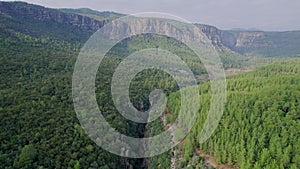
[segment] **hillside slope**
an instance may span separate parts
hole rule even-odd
[[[209,84],[200,85],[201,106],[199,114],[192,131],[178,150],[182,156],[183,160],[178,164],[179,168],[190,165],[195,165],[195,158],[198,156],[195,151],[194,146],[198,147],[203,151],[215,157],[219,163],[226,163],[237,166],[242,169],[258,168],[266,168],[279,169],[288,168],[295,169],[300,167],[300,156],[299,152],[300,148],[300,104],[299,100],[300,96],[300,68],[300,59],[296,60],[268,65],[252,72],[246,73],[231,77],[227,81],[227,101],[224,113],[218,127],[215,132],[209,140],[203,144],[199,144],[201,128],[206,118],[210,103],[210,89]],[[168,105],[171,112],[176,116],[179,102],[177,95],[173,98]]]

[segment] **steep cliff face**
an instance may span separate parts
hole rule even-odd
[[[237,40],[234,34],[231,33],[226,31],[221,30],[213,26],[201,24],[196,24],[204,34],[206,34],[209,39],[211,40],[213,45],[220,47],[224,47],[224,46],[229,48],[233,48],[236,46]]]
[[[107,22],[109,22],[107,20],[101,21],[96,20],[85,16],[67,13],[60,12],[60,11],[55,9],[51,9],[35,5],[33,5],[21,2],[11,3],[4,2],[0,2],[0,13],[5,15],[7,16],[25,18],[30,18],[34,20],[47,21],[52,21],[63,24],[68,24],[79,27],[80,28],[86,30],[96,30],[100,28]]]
[[[226,46],[232,50],[244,55],[256,56],[279,57],[286,57],[284,56],[292,57],[296,57],[300,55],[300,31],[278,32],[274,32],[252,31],[229,31],[227,32],[233,36],[235,40],[235,45],[229,45],[229,43],[222,43]]]
[[[207,36],[210,40],[211,39],[213,44],[218,47],[224,47],[228,48],[233,51],[243,55],[257,56],[268,57],[295,57],[300,56],[300,31],[280,32],[275,32],[253,31],[228,31],[220,30],[215,27],[207,25],[198,25],[201,29]]]
[[[224,31],[212,26],[206,25],[198,25],[198,26],[201,30],[201,31],[205,33],[209,39],[211,39],[213,44],[216,46],[220,47],[224,46],[234,51],[239,51],[239,49],[244,48],[257,48],[270,46],[273,44],[270,42],[268,43],[265,38],[266,37],[265,32],[259,31],[254,32],[250,31],[237,32],[231,31]]]
[[[73,9],[51,9],[22,2],[0,2],[0,28],[5,29],[12,29],[32,36],[45,37],[49,36],[64,40],[79,41],[83,42],[89,38],[89,36],[100,28],[105,24],[113,19],[125,15],[114,13],[103,13],[91,10],[83,9],[71,10]],[[205,35],[210,39],[212,43],[218,50],[223,51],[229,49],[242,55],[261,56],[300,56],[300,31],[288,32],[274,32],[252,31],[225,31],[209,25],[196,24]],[[164,24],[163,30],[159,30],[166,33],[174,31],[172,27]],[[161,23],[153,22],[148,24],[150,29],[155,29]],[[128,29],[125,28],[121,31],[127,31],[134,33],[134,28]],[[189,38],[189,35],[181,38]],[[113,35],[117,34],[115,31]],[[197,34],[195,31],[193,34]],[[101,19],[96,18],[101,17]]]
[[[197,25],[203,33],[205,33],[210,40],[211,40],[213,45],[220,47],[223,46],[222,41],[222,31],[218,29],[217,28],[212,26],[206,25],[197,24]]]
[[[257,42],[261,42],[264,38],[265,35],[264,32],[241,32],[240,34],[239,32],[237,39],[236,38],[236,43],[235,47],[260,47],[262,44],[264,47],[264,44],[260,43]]]
[[[85,16],[76,14],[68,13],[61,12],[60,10],[47,8],[22,2],[0,2],[0,29],[4,30],[8,30],[18,32],[29,35],[35,37],[39,37],[55,39],[70,41],[79,41],[83,42],[88,39],[89,36],[100,28],[109,21],[108,19],[98,20]]]

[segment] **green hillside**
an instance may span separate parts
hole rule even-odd
[[[288,168],[295,169],[300,167],[300,156],[299,152],[300,148],[300,106],[299,102],[300,94],[300,68],[300,59],[277,63],[275,63],[261,68],[252,72],[241,74],[227,79],[227,101],[224,113],[218,127],[210,139],[203,144],[199,144],[201,128],[206,118],[210,103],[210,90],[209,83],[205,84],[199,86],[201,101],[201,106],[199,114],[192,131],[178,150],[184,159],[178,164],[179,168],[193,164],[194,158],[199,155],[195,151],[194,147],[197,147],[204,152],[216,157],[218,163],[225,163],[237,166],[242,169],[251,168],[262,168],[279,169]],[[178,94],[175,94],[168,104],[170,110],[176,117],[178,104]]]
[[[89,9],[90,8],[81,8],[79,9],[58,9],[61,11],[67,13],[83,15],[89,17],[94,18],[92,19],[103,20],[108,19],[110,20],[119,18],[126,15],[122,14],[121,14],[113,12],[107,11],[101,12]]]
[[[82,168],[97,167],[121,168],[133,166],[137,168],[146,168],[145,164],[152,166],[157,166],[158,161],[163,169],[170,167],[170,151],[150,159],[138,159],[120,158],[102,149],[89,139],[80,126],[73,106],[71,84],[74,65],[82,44],[77,42],[69,42],[52,39],[36,38],[17,32],[11,31],[11,35],[4,32],[0,35],[3,39],[0,44],[1,79],[0,84],[1,88],[0,99],[1,137],[0,168],[35,168],[39,167],[50,168],[72,168],[79,164]],[[132,53],[141,49],[158,47],[174,52],[183,58],[197,76],[200,83],[208,79],[199,59],[188,48],[173,40],[158,36],[147,35],[135,36],[121,42],[110,51],[105,59],[96,79],[97,97],[104,115],[109,122],[121,133],[134,137],[142,137],[146,134],[153,135],[163,131],[163,125],[159,119],[148,125],[134,123],[121,116],[113,106],[110,91],[111,78],[115,68],[124,58]],[[161,88],[168,94],[179,89],[171,76],[163,72],[155,70],[146,70],[137,75],[133,80],[130,89],[131,99],[136,109],[147,110],[150,105],[148,97],[153,88]],[[148,39],[147,43],[140,43],[144,38]]]
[[[1,41],[0,48],[1,63],[0,100],[0,119],[1,131],[0,136],[1,140],[0,149],[0,168],[73,168],[77,165],[83,167],[106,168],[110,167],[115,168],[122,168],[126,165],[139,165],[137,160],[132,160],[118,157],[103,150],[90,140],[83,131],[78,122],[73,106],[71,94],[71,80],[73,68],[79,49],[79,45],[57,41],[48,41],[21,35],[15,40]]]

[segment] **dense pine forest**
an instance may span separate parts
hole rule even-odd
[[[180,155],[178,158],[183,160],[178,163],[179,168],[189,166],[189,168],[197,168],[198,163],[193,162],[198,155],[197,148],[208,154],[215,156],[218,163],[225,163],[242,168],[251,168],[282,169],[286,168],[295,169],[300,167],[300,159],[299,155],[300,143],[299,120],[300,116],[299,112],[300,108],[299,100],[300,96],[300,91],[299,60],[293,60],[284,62],[276,63],[263,67],[251,72],[238,75],[227,79],[227,102],[223,116],[217,129],[210,139],[203,144],[199,144],[200,138],[200,132],[207,115],[208,110],[211,103],[210,90],[209,82],[199,86],[201,99],[201,106],[199,114],[191,133],[187,137],[184,142],[178,149]],[[168,105],[171,112],[173,113],[170,119],[177,114],[179,101],[178,94],[174,95]]]

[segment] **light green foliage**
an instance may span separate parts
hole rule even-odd
[[[260,68],[255,71],[238,75],[227,79],[227,102],[223,116],[217,129],[208,141],[198,146],[204,151],[217,157],[217,162],[224,163],[228,163],[239,166],[241,168],[275,168],[287,168],[300,167],[299,154],[300,141],[299,143],[300,131],[299,111],[300,109],[299,101],[300,95],[300,68],[300,60],[292,60],[273,64]],[[199,114],[191,133],[180,148],[183,152],[185,160],[191,161],[188,155],[191,147],[199,141],[202,126],[206,118],[210,102],[210,92],[209,83],[200,85],[201,107]],[[168,104],[169,108],[176,115],[178,104],[178,93],[175,93],[172,100]],[[196,139],[195,143],[190,140]]]
[[[21,152],[17,166],[20,167],[29,166],[33,166],[33,163],[36,158],[38,154],[36,149],[35,149],[34,145],[30,144],[29,145],[25,145],[22,149]]]

